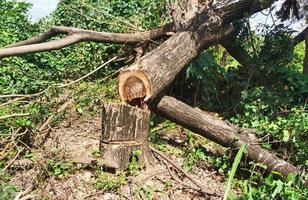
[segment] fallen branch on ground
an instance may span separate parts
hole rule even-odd
[[[13,159],[4,167],[2,171],[5,171],[13,164],[20,154],[24,149],[25,148],[21,148],[17,153]]]
[[[204,187],[193,179],[191,176],[180,167],[177,165],[170,159],[161,152],[152,147],[149,148],[152,150],[152,151],[160,156],[169,163],[180,172],[185,175],[188,179],[198,187],[199,187],[199,190],[197,191],[200,191],[206,194],[213,196],[221,196],[215,192],[204,189]]]
[[[55,116],[61,112],[63,112],[66,108],[72,104],[72,102],[73,101],[69,100],[67,101],[55,112],[50,115],[43,125],[39,128],[39,132],[41,133],[50,123]]]
[[[29,113],[15,113],[17,114],[13,114],[2,116],[0,116],[0,120],[9,119],[7,118],[19,117],[28,116],[31,114]]]

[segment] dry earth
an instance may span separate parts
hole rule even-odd
[[[14,177],[11,182],[20,189],[21,199],[103,199],[107,200],[126,199],[175,199],[179,200],[198,199],[221,199],[221,197],[206,197],[201,193],[191,188],[194,184],[184,176],[178,172],[168,163],[161,160],[157,160],[143,171],[139,171],[134,175],[126,175],[126,183],[120,187],[117,191],[99,191],[95,185],[97,176],[95,171],[99,168],[97,160],[92,154],[98,151],[98,147],[101,128],[100,116],[84,122],[76,121],[69,127],[64,122],[60,127],[55,129],[51,132],[42,149],[36,151],[33,161],[28,159],[24,160],[17,160],[12,167],[16,170]],[[210,167],[202,166],[195,166],[189,174],[207,190],[214,191],[222,195],[225,183],[225,178]],[[47,173],[46,164],[50,160],[56,160],[65,160],[65,162],[73,163],[74,170],[65,177],[57,177]],[[165,134],[166,140],[172,139],[174,141],[182,140],[183,134],[174,132]],[[173,154],[168,154],[168,157],[179,166],[182,166],[184,158]],[[174,144],[168,144],[170,148],[174,148]],[[117,176],[110,174],[110,176]]]

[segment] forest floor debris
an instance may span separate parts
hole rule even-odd
[[[20,199],[27,197],[34,199],[108,199],[112,200],[117,199],[199,199],[219,199],[222,197],[206,197],[201,193],[194,189],[196,186],[185,176],[168,163],[161,162],[156,160],[154,164],[149,166],[145,169],[134,173],[128,172],[123,175],[106,173],[98,175],[100,168],[95,161],[98,156],[99,140],[101,132],[101,117],[96,117],[92,119],[82,122],[78,121],[74,121],[72,126],[67,126],[64,122],[59,128],[55,128],[50,134],[44,145],[44,148],[36,150],[32,158],[33,164],[24,160],[16,160],[16,164],[12,166],[16,171],[11,183],[19,188],[19,192],[15,195]],[[189,175],[205,189],[219,194],[223,194],[225,182],[225,178],[210,167],[202,167],[195,165]],[[174,154],[168,154],[169,159],[178,166],[183,167],[184,157]],[[179,133],[174,132],[175,137],[179,137]],[[179,148],[170,144],[166,144],[173,148]],[[178,184],[183,181],[186,184]],[[169,133],[167,137],[172,137]]]

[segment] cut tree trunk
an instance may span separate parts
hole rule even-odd
[[[124,104],[109,104],[104,106],[102,114],[102,133],[100,141],[100,146],[101,158],[107,163],[104,165],[108,166],[114,170],[126,170],[133,156],[136,156],[137,160],[140,165],[145,165],[149,164],[153,160],[152,155],[149,149],[148,137],[150,120],[150,111],[147,109],[142,109],[134,107]],[[135,154],[138,150],[142,150],[139,154]]]
[[[202,48],[206,45],[210,45],[213,43],[217,43],[220,39],[233,31],[232,26],[225,26],[213,35],[202,38],[197,38],[195,33],[187,31],[185,32],[178,32],[167,40],[157,48],[147,54],[138,60],[131,66],[124,70],[120,73],[118,86],[120,97],[123,101],[129,102],[133,105],[137,105],[131,102],[135,99],[141,99],[142,101],[146,101],[153,97],[157,96],[162,91],[174,80],[177,75],[192,59],[196,57],[201,48]]]
[[[226,122],[208,113],[197,108],[194,108],[172,97],[164,96],[155,105],[153,101],[153,110],[157,113],[186,128],[225,147],[240,148],[244,143],[247,147],[247,154],[249,158],[259,163],[261,163],[267,166],[267,170],[279,172],[282,176],[287,177],[291,173],[299,174],[301,171],[291,164],[279,158],[270,152],[260,147],[256,138],[251,130],[241,129],[233,125],[230,125]]]

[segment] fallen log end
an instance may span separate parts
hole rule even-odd
[[[137,102],[144,102],[150,99],[151,97],[151,88],[149,79],[147,77],[143,71],[139,69],[129,69],[131,70],[126,70],[121,72],[119,76],[118,89],[121,100],[127,102],[133,106],[137,104]]]

